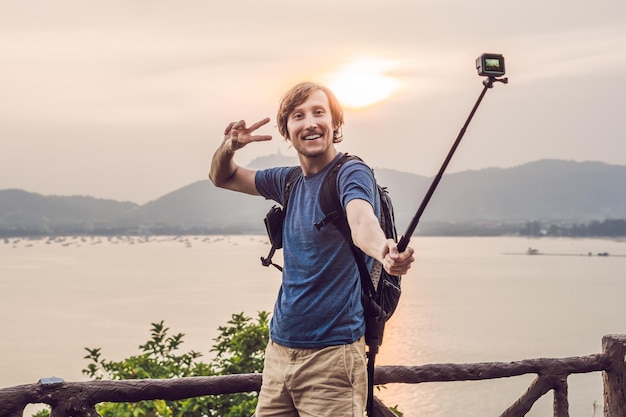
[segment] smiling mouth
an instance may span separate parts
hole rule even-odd
[[[318,139],[322,137],[320,134],[315,134],[313,135],[308,135],[303,138],[303,140],[308,141],[310,141]]]

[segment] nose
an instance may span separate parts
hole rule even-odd
[[[310,115],[306,117],[305,122],[305,127],[308,128],[313,128],[317,126],[317,122],[314,116],[312,115]]]

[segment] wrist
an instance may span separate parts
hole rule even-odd
[[[235,152],[235,150],[233,148],[232,140],[231,140],[228,138],[227,138],[223,141],[222,146],[222,150],[226,153],[230,154],[234,154]]]

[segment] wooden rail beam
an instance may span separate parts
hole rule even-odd
[[[177,400],[208,395],[230,394],[234,393],[259,391],[261,384],[262,374],[240,374],[233,375],[206,377],[190,377],[173,379],[110,380],[65,383],[61,380],[49,383],[42,379],[39,383],[23,385],[0,389],[0,417],[22,417],[23,410],[26,404],[37,403],[44,403],[49,405],[55,410],[51,417],[82,416],[86,417],[95,416],[91,410],[95,404],[102,402],[135,402],[154,399]]]
[[[374,382],[377,386],[392,383],[411,383],[461,381],[494,379],[529,374],[552,375],[567,375],[577,373],[597,372],[606,369],[610,362],[609,357],[604,354],[596,354],[582,357],[560,358],[547,358],[531,359],[512,362],[479,363],[471,364],[433,364],[417,366],[376,366]]]

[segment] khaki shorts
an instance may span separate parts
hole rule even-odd
[[[259,396],[255,417],[363,417],[367,399],[367,378],[365,345],[364,338],[351,344],[315,349],[297,349],[284,347],[270,340],[266,349],[262,386]]]

